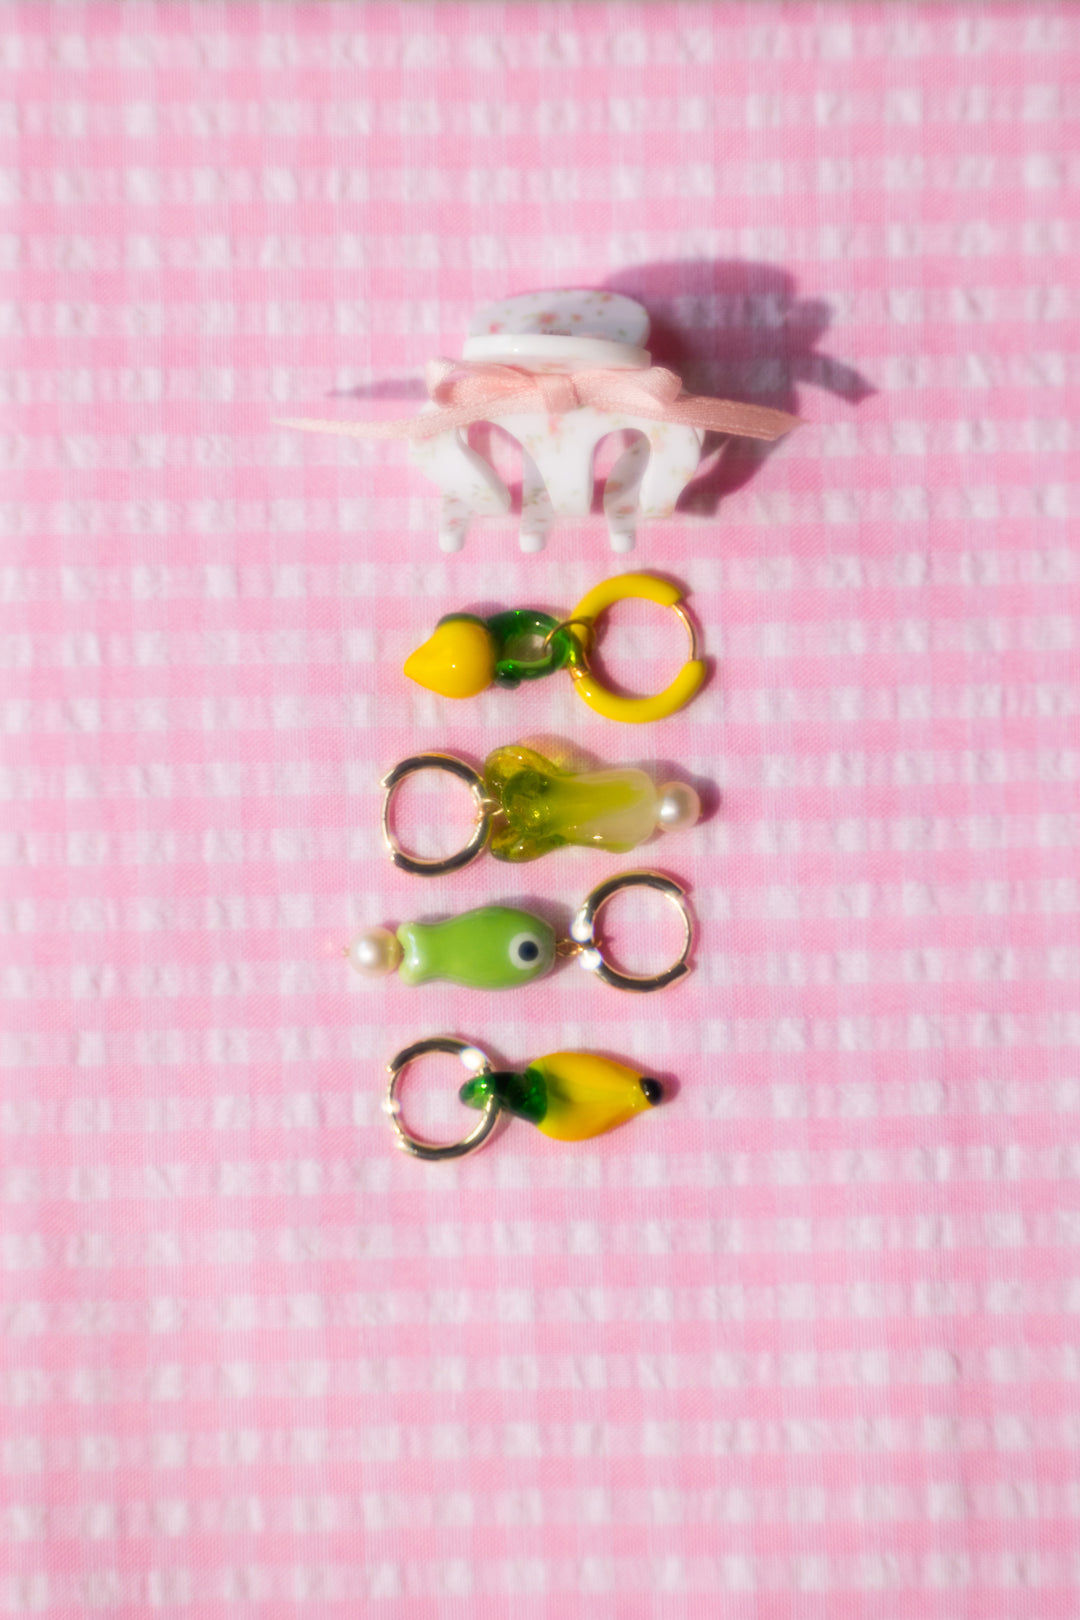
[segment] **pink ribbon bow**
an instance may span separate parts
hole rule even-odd
[[[287,420],[279,424],[311,432],[380,439],[404,438],[421,440],[492,417],[541,410],[554,417],[585,406],[731,435],[772,441],[799,425],[800,418],[776,409],[682,393],[682,381],[674,372],[658,366],[636,371],[599,369],[557,374],[535,374],[512,366],[447,359],[429,360],[425,373],[429,396],[439,408],[407,419],[350,423],[307,419]]]

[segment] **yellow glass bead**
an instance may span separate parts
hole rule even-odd
[[[447,698],[462,699],[479,694],[491,684],[495,673],[496,652],[492,637],[486,625],[480,619],[469,616],[452,616],[441,621],[430,638],[411,654],[404,665],[405,675],[427,689]]]
[[[565,1141],[583,1140],[609,1131],[656,1104],[662,1094],[659,1084],[622,1064],[590,1053],[561,1052],[536,1060],[533,1065],[543,1076],[547,1092],[547,1111],[537,1127],[550,1137]]]

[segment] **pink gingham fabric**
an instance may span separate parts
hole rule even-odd
[[[2,1107],[0,1111],[0,1614],[291,1618],[298,1615],[557,1620],[1072,1620],[1080,1611],[1080,1020],[1077,480],[1080,14],[1072,5],[23,4],[0,10],[0,339]],[[711,463],[675,520],[645,530],[632,561],[685,582],[715,674],[677,720],[637,732],[592,717],[561,679],[452,706],[403,682],[401,660],[447,610],[500,604],[565,608],[615,569],[599,517],[557,529],[542,557],[517,552],[513,520],[476,526],[460,556],[438,554],[433,495],[399,445],[307,439],[272,425],[280,415],[399,414],[430,355],[458,353],[473,309],[507,293],[556,286],[613,286],[650,306],[657,356],[696,389],[798,410],[807,424],[770,454]],[[689,883],[700,929],[693,979],[656,998],[624,998],[570,966],[514,996],[359,982],[340,957],[354,929],[501,899],[534,900],[557,920],[619,862],[583,852],[426,883],[393,873],[378,839],[379,775],[412,749],[450,748],[468,757],[536,732],[706,785],[709,819],[644,856]],[[384,1063],[401,1044],[444,1031],[486,1043],[507,1064],[568,1046],[603,1049],[680,1084],[670,1104],[609,1137],[567,1148],[518,1122],[477,1158],[427,1166],[398,1155],[381,1108]],[[613,644],[641,687],[670,666],[672,626],[626,615]]]

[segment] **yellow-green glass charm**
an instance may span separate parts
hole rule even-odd
[[[462,1102],[481,1110],[493,1099],[504,1109],[536,1125],[545,1134],[560,1141],[578,1141],[606,1133],[661,1102],[663,1093],[659,1082],[624,1065],[591,1053],[561,1051],[533,1061],[522,1073],[484,1071],[465,1083],[459,1093]]]
[[[563,769],[534,749],[518,744],[501,747],[488,756],[483,769],[484,788],[497,809],[493,812],[490,848],[495,857],[508,862],[527,862],[566,845],[579,845],[624,854],[647,840],[658,827],[668,831],[693,825],[701,812],[697,793],[685,783],[667,783],[658,788],[644,771],[634,768],[613,768],[576,774]]]

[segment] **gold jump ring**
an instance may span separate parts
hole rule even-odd
[[[503,1109],[493,1094],[488,1095],[479,1122],[467,1136],[451,1144],[433,1144],[415,1136],[403,1122],[398,1092],[405,1071],[418,1058],[431,1053],[444,1053],[455,1056],[475,1052],[482,1060],[482,1066],[472,1072],[489,1075],[492,1071],[489,1057],[473,1043],[450,1037],[432,1037],[417,1042],[399,1052],[387,1066],[390,1077],[384,1105],[402,1150],[419,1159],[431,1162],[464,1157],[480,1148],[494,1130]]]
[[[491,828],[492,805],[485,792],[483,780],[475,770],[454,756],[433,752],[412,756],[399,763],[381,782],[385,792],[382,810],[382,836],[395,866],[413,875],[440,876],[460,870],[479,855],[487,843]],[[442,771],[465,783],[472,793],[475,810],[475,825],[471,836],[463,848],[450,856],[427,858],[414,855],[403,849],[392,827],[392,802],[397,789],[408,777],[426,770]]]
[[[571,939],[578,948],[579,959],[584,967],[615,988],[641,993],[659,990],[677,982],[691,971],[688,963],[693,941],[693,925],[684,890],[677,882],[658,873],[649,871],[634,871],[618,875],[597,886],[586,898],[575,915],[570,928]],[[684,931],[683,946],[677,959],[669,968],[657,974],[645,975],[631,974],[616,968],[605,956],[602,942],[597,937],[597,922],[603,906],[618,893],[633,888],[645,888],[661,894],[674,905],[682,920]]]

